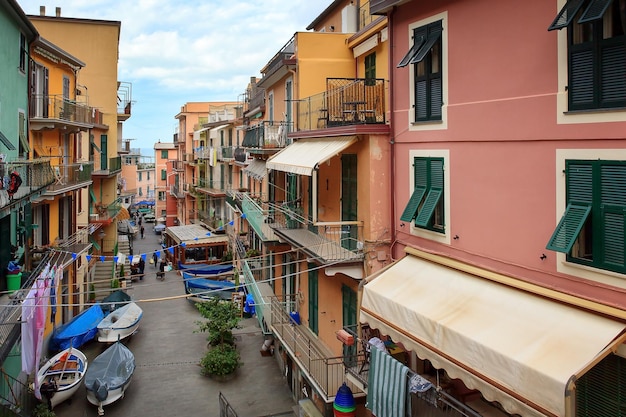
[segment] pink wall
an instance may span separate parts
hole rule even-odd
[[[557,172],[565,167],[557,167],[556,149],[581,149],[625,148],[626,122],[557,124],[558,60],[557,33],[546,31],[557,12],[557,0],[529,0],[521,3],[496,0],[478,1],[410,2],[399,7],[393,16],[392,41],[393,88],[395,159],[395,222],[400,244],[394,248],[394,257],[402,257],[404,244],[441,253],[563,291],[613,301],[614,296],[582,279],[565,276],[557,272],[556,254],[545,247],[556,226]],[[447,78],[443,88],[448,92],[446,128],[433,124],[433,128],[418,131],[409,126],[409,68],[394,68],[409,48],[408,24],[447,11],[446,29],[448,40]],[[407,227],[400,227],[400,216],[410,196],[409,180],[412,176],[408,152],[415,149],[449,150],[446,166],[450,176],[450,224],[446,226],[450,235],[460,237],[445,244],[407,234]],[[539,259],[545,252],[547,260]]]

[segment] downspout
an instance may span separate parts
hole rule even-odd
[[[393,128],[394,124],[393,87],[393,73],[392,54],[394,43],[393,31],[392,27],[393,15],[396,9],[394,5],[390,12],[387,13],[387,23],[389,42],[388,77],[389,91],[389,107],[390,145],[390,189],[392,194],[395,188],[395,177],[394,166],[395,168],[394,132]],[[360,311],[362,303],[362,298],[364,286],[370,281],[378,276],[392,264],[378,271],[374,274],[361,280],[358,286],[357,293],[357,337],[360,337],[361,333]],[[391,195],[390,201],[391,229],[391,235],[390,256],[396,239],[395,205],[393,195]]]

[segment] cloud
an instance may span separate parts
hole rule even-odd
[[[119,80],[133,83],[133,99],[136,103],[132,116],[124,125],[124,136],[136,138],[151,148],[154,137],[144,137],[144,127],[149,127],[151,131],[161,129],[165,131],[161,137],[169,137],[175,122],[174,117],[182,105],[190,101],[236,101],[239,95],[244,92],[251,76],[260,76],[260,70],[291,38],[296,31],[302,31],[328,6],[309,0],[266,0],[262,2],[247,0],[136,0],[130,1],[112,0],[17,0],[27,14],[39,14],[39,6],[44,4],[48,16],[54,16],[56,6],[61,6],[61,16],[68,17],[121,21],[118,72]],[[164,108],[171,112],[168,116],[163,114]],[[150,121],[150,119],[158,114],[158,120]]]

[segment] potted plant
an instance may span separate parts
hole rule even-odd
[[[94,284],[90,282],[89,287],[89,302],[92,303],[96,301],[95,288]]]
[[[56,415],[53,410],[49,409],[47,404],[41,403],[40,402],[33,410],[33,417],[55,417]]]

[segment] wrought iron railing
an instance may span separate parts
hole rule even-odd
[[[385,88],[384,79],[357,79],[327,78],[326,91],[297,101],[298,117],[296,127],[297,131],[306,131],[330,127],[360,124],[385,124]]]
[[[0,163],[0,208],[8,205],[15,201],[19,200],[42,190],[46,187],[54,182],[54,174],[48,158],[42,158],[43,159],[17,161],[6,163]]]
[[[54,175],[54,183],[48,186],[48,191],[52,191],[64,189],[70,186],[76,185],[90,181],[93,168],[93,162],[82,162],[65,165],[57,165],[52,167]]]
[[[288,351],[290,355],[298,364],[300,368],[305,370],[311,381],[327,402],[332,401],[339,387],[345,382],[355,394],[361,393],[360,389],[350,381],[346,381],[345,374],[344,357],[330,357],[319,345],[319,341],[304,324],[296,324],[290,315],[286,312],[285,305],[279,297],[274,297],[271,303],[272,327],[274,334]]]
[[[273,74],[284,65],[283,61],[290,58],[295,52],[295,37],[292,37],[272,58],[268,63],[262,70],[263,75],[263,79],[272,75]]]
[[[102,114],[97,110],[85,104],[74,101],[59,95],[35,95],[30,98],[30,104],[29,115],[31,118],[54,119],[84,124],[102,124]]]
[[[132,101],[132,83],[128,82],[118,82],[118,88],[117,92],[118,102],[118,106],[117,111],[118,115],[124,115],[130,117],[131,113]]]
[[[277,121],[273,122],[265,121],[252,126],[247,129],[241,146],[245,148],[259,148],[263,149],[282,148],[290,144],[290,139],[286,136],[291,130],[292,122],[279,122]]]

